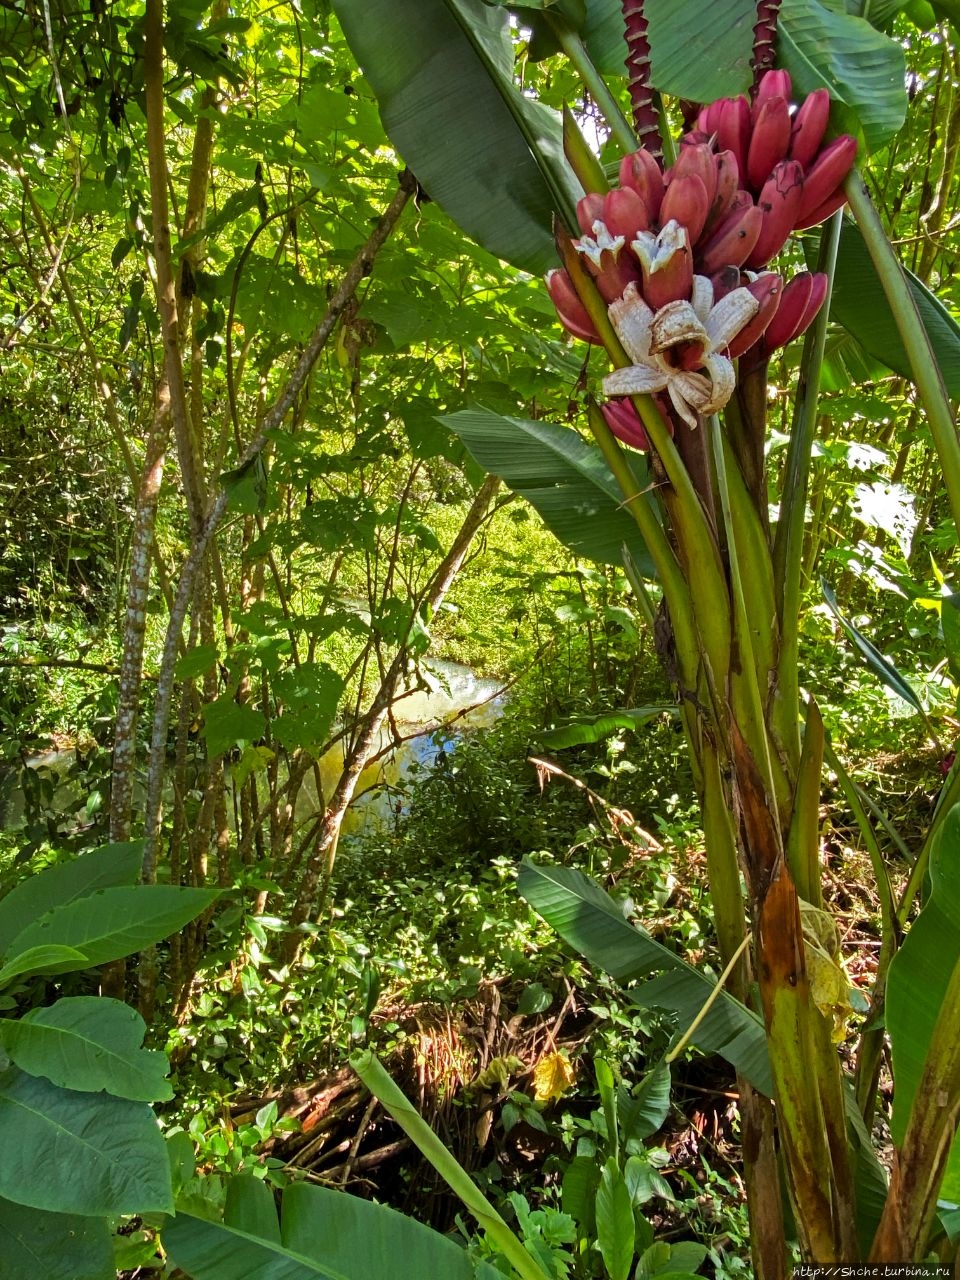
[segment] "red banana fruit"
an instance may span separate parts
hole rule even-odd
[[[733,358],[739,357],[748,350],[760,339],[775,316],[780,304],[783,290],[781,277],[775,273],[766,272],[757,276],[754,280],[746,282],[745,286],[756,299],[759,305],[757,313],[739,332],[731,342],[727,352],[728,357]]]
[[[820,88],[809,94],[797,111],[793,119],[790,143],[788,154],[790,158],[799,161],[806,169],[811,166],[821,146],[829,119],[830,107],[830,96],[827,88]]]
[[[623,156],[619,170],[619,183],[622,188],[631,188],[640,196],[646,206],[652,223],[657,220],[664,191],[663,174],[659,165],[649,152],[642,150]]]
[[[599,193],[589,193],[579,200],[576,207],[577,219],[581,232],[585,235],[589,236],[593,234],[593,225],[595,221],[603,221],[604,203],[604,196]]]
[[[723,109],[723,105],[726,100],[720,99],[704,107],[696,118],[697,130],[705,133],[709,136],[717,135],[720,125],[720,119]]]
[[[754,96],[752,112],[755,121],[763,104],[771,99],[780,97],[789,103],[792,92],[792,84],[790,75],[787,71],[780,69],[775,69],[766,72],[761,78]]]
[[[759,191],[767,180],[777,164],[786,157],[791,138],[791,123],[787,99],[780,97],[765,100],[755,114],[748,150],[746,174],[750,190]]]
[[[611,432],[620,440],[634,448],[641,450],[649,449],[649,443],[645,430],[631,399],[624,397],[617,397],[609,400],[600,406],[604,418]]]
[[[791,279],[783,290],[778,310],[763,334],[763,347],[768,353],[785,345],[805,331],[816,315],[825,300],[828,280],[825,274],[803,272]]]
[[[735,199],[733,209],[715,230],[707,243],[699,248],[696,265],[699,272],[710,276],[725,266],[740,267],[750,255],[760,234],[763,223],[763,214],[750,200],[748,193],[743,192],[749,203],[741,202],[739,196]]]
[[[603,198],[602,220],[612,236],[623,236],[627,245],[641,231],[649,230],[651,223],[647,207],[641,196],[629,187],[622,187],[610,191]]]
[[[577,293],[566,270],[556,269],[547,273],[545,278],[548,291],[556,309],[562,325],[575,336],[590,343],[600,345],[601,341],[587,312]]]
[[[803,230],[815,226],[824,221],[834,213],[846,203],[846,196],[842,182],[831,196],[813,211],[797,221],[794,230]]]
[[[690,176],[697,176],[703,183],[707,193],[708,209],[712,207],[717,191],[717,159],[711,145],[707,143],[682,145],[676,162],[664,176],[664,180],[667,185],[680,178]]]
[[[762,228],[755,245],[745,261],[750,270],[764,267],[782,247],[795,225],[796,217],[803,195],[803,167],[795,160],[782,160],[776,166],[764,185],[756,203],[763,216]]]
[[[669,221],[674,220],[687,230],[689,244],[694,245],[703,231],[710,208],[710,202],[706,186],[699,176],[693,173],[675,178],[666,189],[659,211],[659,220],[664,227]]]
[[[729,151],[722,151],[714,156],[716,175],[716,190],[711,208],[707,220],[705,230],[712,230],[731,210],[733,201],[739,189],[739,170],[735,156]]]
[[[720,103],[719,121],[717,131],[717,150],[729,150],[733,152],[741,174],[746,174],[746,161],[750,138],[750,107],[745,97],[739,97],[735,99],[723,99]]]
[[[804,172],[803,193],[797,212],[795,226],[808,225],[807,218],[833,195],[846,178],[855,160],[857,148],[856,139],[850,135],[842,135],[819,152],[812,166]]]

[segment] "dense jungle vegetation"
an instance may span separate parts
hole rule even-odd
[[[960,1230],[960,851],[958,515],[960,11],[953,0],[496,0],[6,0],[0,10],[0,1268],[3,1280],[550,1278],[786,1277],[795,1263],[904,1263],[952,1275]]]

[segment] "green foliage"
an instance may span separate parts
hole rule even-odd
[[[242,1178],[239,1185],[231,1184],[222,1222],[208,1220],[181,1209],[163,1232],[164,1243],[175,1262],[195,1280],[242,1280],[265,1272],[290,1280],[366,1280],[387,1275],[418,1280],[429,1274],[448,1276],[453,1280],[491,1280],[491,1270],[482,1264],[477,1268],[457,1244],[389,1208],[306,1183],[294,1184],[284,1191],[279,1221],[268,1187],[252,1178]]]
[[[527,270],[538,273],[553,265],[552,222],[555,209],[561,209],[573,226],[573,202],[580,193],[562,160],[560,119],[541,103],[525,97],[513,84],[513,52],[505,11],[469,0],[412,0],[408,3],[384,0],[360,15],[352,5],[335,0],[334,6],[346,36],[378,100],[385,129],[430,196],[489,251]],[[435,129],[438,113],[444,118],[444,130]],[[469,137],[469,158],[462,142]]]
[[[594,882],[573,868],[539,866],[527,860],[520,871],[519,891],[572,947],[624,984],[655,971],[662,975],[630,989],[630,998],[641,1007],[667,1008],[677,1014],[681,1032],[690,1027],[715,987],[709,978],[683,959],[628,922],[619,906]],[[724,990],[694,1031],[693,1043],[707,1052],[721,1053],[763,1093],[772,1093],[763,1023],[758,1016]]]
[[[625,545],[643,577],[655,577],[650,558],[636,531],[636,525],[624,509],[617,485],[598,449],[572,430],[553,424],[503,418],[487,410],[466,410],[442,420],[461,437],[474,459],[487,470],[500,475],[514,491],[532,503],[553,533],[577,555],[609,564],[621,564]],[[646,463],[636,460],[637,492],[643,491],[646,477]]]
[[[62,998],[0,1021],[0,1134],[7,1155],[0,1176],[3,1212],[9,1220],[15,1204],[39,1212],[28,1228],[15,1225],[0,1235],[0,1263],[5,1274],[24,1276],[24,1254],[35,1249],[34,1262],[58,1250],[65,1261],[50,1272],[58,1275],[62,1264],[93,1280],[114,1274],[107,1221],[123,1214],[170,1211],[174,1207],[166,1148],[148,1101],[171,1097],[165,1055],[140,1048],[146,1025],[135,1011],[116,1001],[83,996]],[[25,978],[87,969],[156,942],[193,918],[217,896],[215,892],[133,884],[139,875],[143,846],[132,843],[109,846],[33,874],[0,900],[3,1009],[14,1010],[17,995],[41,996],[35,981],[25,992]]]

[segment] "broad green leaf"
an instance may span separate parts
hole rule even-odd
[[[140,877],[143,849],[143,840],[109,845],[31,875],[0,900],[0,955],[4,954],[11,940],[28,924],[56,906],[65,905],[98,889],[135,884]]]
[[[169,1167],[164,1141],[149,1105],[98,1094],[67,1091],[10,1066],[0,1077],[0,1196],[37,1209],[91,1216],[173,1211]]]
[[[750,66],[756,10],[755,0],[711,0],[710,4],[688,0],[647,0],[645,8],[651,52],[651,81],[660,91],[702,103],[747,92],[752,82]]]
[[[664,713],[676,714],[676,708],[670,704],[621,710],[580,720],[568,725],[542,732],[542,741],[547,748],[556,749],[598,742],[622,730],[636,730]]]
[[[249,1217],[242,1229],[238,1223],[214,1223],[181,1211],[164,1230],[162,1240],[172,1259],[194,1280],[324,1280],[365,1280],[389,1276],[391,1280],[421,1280],[429,1276],[451,1280],[474,1280],[475,1276],[497,1275],[488,1267],[479,1267],[451,1240],[388,1207],[325,1188],[299,1183],[289,1186],[283,1193],[279,1239],[256,1236],[257,1227],[273,1231],[265,1215],[265,1204],[244,1200]]]
[[[888,368],[912,381],[913,374],[893,315],[860,232],[856,225],[846,219],[842,232],[831,303],[831,317],[837,320],[871,356],[880,361]],[[960,326],[943,304],[916,276],[906,270],[906,277],[934,351],[949,396],[953,399],[960,397]]]
[[[237,744],[254,742],[264,735],[266,728],[266,720],[262,713],[254,707],[239,704],[231,694],[224,694],[204,708],[204,734],[209,755],[215,757],[223,754]]]
[[[941,598],[941,624],[949,668],[955,683],[960,683],[960,594],[955,593]]]
[[[250,1174],[241,1174],[231,1178],[228,1184],[224,1212],[224,1223],[277,1245],[281,1244],[281,1230],[272,1187]]]
[[[111,1233],[106,1219],[48,1212],[0,1198],[0,1274],[6,1280],[115,1280],[116,1274],[114,1263]]]
[[[599,1183],[600,1169],[597,1159],[593,1156],[576,1156],[569,1164],[563,1176],[561,1192],[561,1205],[563,1212],[568,1214],[576,1220],[584,1235],[591,1236],[595,1235],[595,1220],[596,1194]]]
[[[509,487],[529,501],[558,539],[578,555],[604,563],[621,564],[623,547],[627,546],[642,577],[654,578],[654,567],[635,524],[622,505],[622,493],[598,450],[572,429],[549,423],[505,417],[478,407],[439,419],[458,435],[475,461],[485,470],[502,478]],[[646,484],[646,463],[637,455],[631,458],[641,492]]]
[[[287,749],[304,748],[316,756],[322,746],[336,715],[344,684],[343,678],[326,663],[316,662],[289,669],[274,678],[273,691],[283,704],[283,712],[271,722],[274,735]]]
[[[622,1138],[625,1148],[628,1143],[640,1143],[658,1131],[665,1121],[670,1109],[671,1075],[669,1064],[661,1060],[632,1091],[625,1085],[620,1086],[618,1107]]]
[[[208,644],[195,647],[178,659],[175,668],[176,679],[183,681],[196,678],[204,674],[215,666],[218,658],[218,650],[216,645]]]
[[[616,903],[595,882],[572,868],[541,866],[525,859],[521,865],[518,886],[522,897],[580,954],[623,984],[660,970],[660,976],[627,991],[629,998],[641,1008],[664,1008],[676,1013],[681,1031],[691,1024],[715,988],[715,982],[626,920]],[[772,1097],[772,1083],[762,1020],[727,992],[723,990],[695,1032],[693,1043],[703,1051],[720,1053],[760,1091]]]
[[[832,589],[825,581],[821,580],[822,591],[827,604],[867,664],[884,684],[924,716],[924,709],[913,689],[896,668],[840,611],[835,594]]]
[[[634,1259],[635,1227],[631,1197],[616,1161],[611,1158],[604,1164],[596,1197],[596,1219],[597,1241],[609,1280],[627,1280]]]
[[[169,1065],[165,1053],[141,1048],[146,1026],[137,1011],[120,1001],[94,997],[66,997],[45,1008],[33,1010],[17,1021],[0,1019],[0,1042],[12,1061],[28,1074],[43,1076],[59,1087],[84,1092],[102,1092],[136,1101],[168,1100],[174,1095],[166,1075]]]
[[[8,964],[34,947],[56,945],[75,948],[83,953],[88,967],[110,962],[131,954],[168,937],[198,915],[219,896],[219,891],[175,886],[137,885],[100,890],[65,906],[57,907],[18,934],[9,945],[5,959]],[[68,969],[77,968],[71,962]]]
[[[906,116],[905,65],[902,46],[876,30],[863,19],[828,8],[814,0],[783,0],[778,17],[777,63],[791,73],[795,101],[823,85],[831,91],[832,122],[844,132],[861,133],[871,153],[876,151],[898,133]]]
[[[905,118],[904,61],[900,46],[862,20],[810,0],[783,0],[778,23],[778,64],[791,72],[795,101],[821,85],[828,87],[835,104],[834,123],[847,132],[861,132],[872,152],[897,133]],[[748,92],[752,78],[750,67],[756,9],[754,0],[647,0],[645,7],[651,51],[651,83],[661,91],[703,103]],[[607,75],[623,75],[626,52],[620,0],[587,0],[587,19],[582,35],[597,68]]]
[[[889,968],[886,1002],[886,1025],[890,1037],[895,1089],[891,1125],[894,1143],[901,1144],[913,1104],[931,1037],[951,975],[960,960],[960,806],[954,806],[940,825],[931,844],[929,868],[931,884],[930,895]]]
[[[15,979],[27,974],[51,974],[75,971],[88,967],[88,962],[85,954],[74,947],[58,945],[39,945],[28,949],[0,969],[0,986],[5,986]]]
[[[570,219],[579,190],[563,158],[560,115],[520,93],[513,80],[514,55],[506,11],[475,0],[370,0],[359,6],[351,0],[334,0],[333,6],[349,44],[377,98],[385,130],[426,191],[449,216],[490,252],[536,274],[556,263],[552,226],[555,213]]]

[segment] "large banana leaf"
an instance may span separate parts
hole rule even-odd
[[[913,375],[894,317],[859,229],[852,222],[844,221],[831,302],[831,314],[862,346],[870,355],[879,360],[888,368],[912,381]],[[960,327],[937,297],[915,276],[907,270],[906,276],[935,353],[948,394],[953,399],[960,397]]]
[[[812,0],[783,0],[778,23],[778,64],[790,71],[798,97],[821,85],[828,87],[836,104],[834,123],[851,132],[861,133],[872,152],[896,134],[905,117],[904,60],[900,46],[865,21]],[[651,81],[662,92],[702,102],[746,92],[751,82],[750,62],[757,0],[648,0],[645,7],[651,51]],[[588,0],[583,36],[593,59],[604,75],[623,75],[626,50],[620,0]]]
[[[537,864],[525,859],[521,866],[518,885],[521,895],[571,947],[624,985],[656,971],[660,976],[627,991],[631,1000],[640,1007],[666,1009],[676,1014],[681,1031],[689,1027],[715,989],[715,982],[626,920],[617,904],[596,883],[575,869]],[[691,1042],[705,1053],[719,1053],[759,1090],[770,1097],[773,1088],[762,1019],[724,990],[697,1028]]]
[[[598,448],[587,443],[575,430],[550,423],[505,417],[478,407],[441,418],[442,422],[458,435],[475,461],[489,473],[500,476],[509,487],[533,505],[556,537],[579,556],[605,563],[620,564],[625,545],[642,577],[656,577],[652,561],[631,517],[622,506],[622,495]],[[631,454],[640,492],[646,484],[646,465],[640,454]]]
[[[279,1224],[272,1201],[272,1191],[263,1183],[246,1178],[242,1193],[228,1199],[224,1222],[213,1222],[182,1211],[163,1229],[163,1244],[176,1265],[194,1280],[249,1280],[252,1276],[280,1280],[418,1280],[431,1276],[448,1280],[489,1280],[499,1274],[486,1264],[474,1262],[455,1242],[390,1208],[340,1192],[302,1183],[294,1183],[284,1191]]]
[[[902,1141],[933,1031],[951,975],[960,961],[960,806],[955,806],[941,823],[931,845],[930,864],[931,894],[890,966],[886,999],[886,1025],[890,1037],[895,1087],[891,1129],[895,1143]]]
[[[377,98],[385,131],[428,194],[474,239],[501,258],[537,274],[555,264],[552,224],[555,212],[572,221],[574,201],[582,194],[563,158],[560,115],[519,92],[513,80],[514,55],[507,10],[470,0],[335,0],[333,6],[350,47]]]
[[[832,122],[844,131],[861,134],[870,152],[878,150],[898,132],[906,116],[905,64],[902,46],[872,27],[866,20],[827,7],[815,0],[783,0],[778,23],[777,62],[791,73],[796,99],[823,85],[830,90],[833,105]]]

